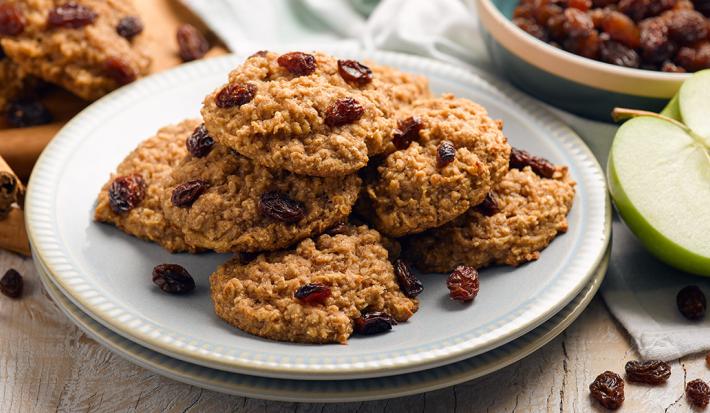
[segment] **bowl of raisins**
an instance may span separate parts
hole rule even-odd
[[[559,108],[593,119],[611,121],[610,111],[617,106],[633,107],[660,111],[674,95],[689,73],[710,68],[710,0],[471,0],[477,8],[485,43],[494,63],[514,84],[528,93]]]

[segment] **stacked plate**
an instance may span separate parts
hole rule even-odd
[[[538,261],[516,268],[498,267],[481,271],[481,293],[470,306],[450,301],[441,274],[421,274],[426,289],[420,297],[420,311],[409,321],[387,334],[351,339],[348,345],[305,345],[267,341],[231,328],[214,315],[209,295],[207,277],[228,256],[219,254],[171,255],[157,246],[127,236],[111,227],[92,222],[93,206],[100,187],[124,156],[161,126],[199,115],[202,98],[225,80],[227,72],[243,59],[236,55],[191,64],[138,82],[97,102],[71,121],[46,149],[35,167],[26,201],[26,216],[37,269],[51,297],[80,328],[111,350],[144,367],[177,380],[223,392],[259,398],[294,401],[353,401],[401,396],[445,387],[490,373],[528,355],[563,331],[583,310],[597,291],[607,268],[610,234],[610,209],[603,172],[587,147],[573,132],[551,116],[535,102],[507,86],[468,71],[421,58],[389,53],[333,49],[325,51],[340,57],[372,61],[428,76],[434,92],[449,92],[482,103],[494,117],[502,119],[511,144],[570,167],[571,176],[577,181],[577,196],[569,217],[569,231],[555,240]],[[196,278],[198,289],[188,296],[170,296],[152,286],[150,274],[155,265],[168,262],[184,265]]]

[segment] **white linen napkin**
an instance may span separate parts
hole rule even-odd
[[[380,49],[420,55],[464,66],[479,72],[492,70],[479,31],[475,11],[459,0],[292,0],[247,1],[242,0],[181,0],[198,14],[224,41],[233,52],[251,53],[261,49],[290,47],[297,48],[317,49],[319,44],[347,43],[369,49]],[[710,315],[702,322],[691,323],[683,319],[675,307],[676,292],[689,283],[699,285],[710,295],[710,280],[683,274],[660,263],[647,253],[622,222],[616,219],[614,223],[612,255],[609,272],[601,292],[610,310],[631,335],[641,355],[645,358],[672,360],[688,354],[710,349]],[[584,138],[604,167],[616,126],[583,119],[565,112],[550,108]]]

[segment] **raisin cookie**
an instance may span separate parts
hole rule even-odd
[[[418,300],[408,298],[400,291],[387,250],[382,246],[380,234],[364,226],[349,226],[336,235],[322,235],[315,239],[302,240],[293,250],[262,254],[246,264],[238,257],[219,267],[210,277],[211,294],[216,314],[230,324],[248,333],[273,340],[309,343],[346,343],[353,332],[353,320],[372,312],[384,312],[398,321],[407,321],[418,309]],[[309,284],[325,286],[329,291],[316,302],[296,297],[297,290]]]
[[[394,110],[398,113],[407,110],[415,101],[432,97],[427,77],[408,73],[386,66],[381,66],[369,63],[375,78],[386,85],[383,89],[394,105]]]
[[[138,44],[139,38],[132,38],[141,27],[139,23],[127,29],[126,19],[137,19],[137,13],[129,0],[80,0],[69,2],[62,0],[6,0],[1,6],[14,15],[19,16],[19,23],[8,29],[0,41],[7,55],[27,72],[46,81],[57,84],[85,99],[94,100],[127,83],[148,73],[151,60]]]
[[[21,94],[24,89],[26,76],[23,70],[9,59],[2,55],[2,49],[0,49],[0,114],[5,109],[8,103]]]
[[[356,200],[361,181],[356,175],[329,178],[301,176],[282,170],[266,168],[222,145],[217,144],[203,157],[189,156],[173,170],[166,184],[172,195],[164,200],[163,209],[169,220],[184,233],[186,239],[190,244],[220,252],[250,252],[280,249],[308,237],[320,234],[336,223],[346,220]]]
[[[575,194],[575,184],[568,175],[567,168],[557,166],[552,179],[537,176],[529,166],[522,169],[511,169],[504,178],[495,188],[484,203],[471,209],[464,215],[444,226],[410,238],[407,242],[409,255],[420,270],[434,272],[447,272],[459,265],[466,265],[478,268],[494,264],[502,264],[516,266],[539,258],[540,252],[560,233],[566,232],[568,225],[566,217],[572,205]]]
[[[377,73],[355,61],[342,61],[321,52],[310,54],[295,52],[280,55],[269,52],[261,52],[252,56],[229,75],[229,83],[210,94],[205,100],[202,112],[207,128],[220,143],[267,167],[285,169],[298,174],[314,176],[339,176],[351,174],[366,165],[369,156],[384,152],[396,127],[394,106],[386,91],[390,87],[377,79]]]
[[[170,174],[174,166],[181,162],[188,153],[186,146],[186,140],[201,123],[196,120],[187,120],[179,124],[165,127],[159,130],[156,135],[142,142],[117,168],[116,174],[104,186],[99,194],[95,214],[95,220],[113,224],[125,232],[140,238],[155,242],[172,252],[187,251],[196,251],[196,249],[186,243],[181,231],[172,226],[165,218],[162,209],[163,197],[170,197],[164,186],[164,181]],[[138,174],[143,183],[137,183],[143,195],[136,198],[133,207],[116,199],[112,203],[108,192],[118,177],[135,177]],[[118,187],[114,187],[114,195],[127,196]]]

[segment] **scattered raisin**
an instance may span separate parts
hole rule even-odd
[[[475,207],[475,210],[485,216],[490,217],[500,212],[500,208],[495,198],[489,193],[485,198],[483,202]]]
[[[126,85],[136,80],[137,75],[133,68],[124,60],[118,57],[108,57],[104,63],[104,73],[110,78],[120,85]]]
[[[635,361],[630,361],[626,363],[625,368],[627,379],[632,382],[636,382],[656,385],[664,383],[667,381],[671,374],[671,369],[669,365],[662,361],[652,360],[643,362]]]
[[[259,50],[248,57],[247,59],[250,59],[256,57],[265,57],[268,53],[268,51],[266,50]]]
[[[299,221],[305,217],[306,213],[304,205],[300,202],[291,199],[283,193],[273,191],[262,194],[258,206],[260,212],[264,215],[283,222],[290,223],[294,223]]]
[[[333,127],[337,127],[352,123],[360,119],[364,113],[364,108],[355,99],[347,97],[336,100],[326,111],[324,121],[327,126]]]
[[[621,43],[628,47],[633,49],[639,47],[640,41],[640,33],[639,29],[634,22],[627,16],[619,12],[613,11],[609,11],[606,15],[602,22],[602,30],[609,35],[611,39]]]
[[[602,41],[600,45],[599,54],[601,60],[605,62],[620,66],[632,68],[639,68],[641,61],[640,57],[634,49],[630,48],[623,44],[612,40]]]
[[[56,7],[49,12],[47,23],[50,28],[66,28],[77,29],[92,24],[98,16],[96,12],[89,7],[71,1]]]
[[[317,283],[309,283],[300,287],[294,294],[296,298],[309,305],[324,304],[326,299],[331,296],[331,288],[325,285]]]
[[[136,36],[143,32],[144,26],[140,18],[133,16],[127,16],[120,19],[116,27],[116,30],[119,35],[129,40],[133,39]]]
[[[413,298],[419,295],[423,290],[423,284],[412,273],[408,264],[403,259],[397,259],[394,263],[394,271],[400,288],[405,295],[410,298]]]
[[[25,20],[20,10],[14,4],[8,3],[2,3],[0,6],[0,36],[15,36],[20,34],[24,31],[25,25]]]
[[[688,399],[692,405],[702,408],[706,407],[710,401],[710,386],[701,379],[696,379],[687,383],[685,391]]]
[[[467,302],[473,300],[477,295],[479,291],[479,283],[478,272],[472,267],[460,265],[456,267],[452,273],[447,277],[447,286],[450,291],[449,295],[451,299]]]
[[[555,165],[543,158],[532,155],[526,151],[512,147],[510,158],[510,162],[509,167],[512,169],[522,169],[529,165],[535,174],[548,179],[553,177],[556,170]]]
[[[182,24],[177,31],[177,41],[179,48],[179,55],[184,62],[194,61],[200,59],[206,55],[210,48],[210,44],[203,34],[195,27],[189,24]]]
[[[152,274],[152,281],[163,291],[172,294],[184,294],[194,290],[195,284],[194,280],[187,270],[182,266],[175,264],[162,264],[154,267]]]
[[[418,139],[420,130],[423,128],[423,124],[418,116],[412,116],[398,122],[398,127],[393,136],[393,143],[396,149],[401,150],[405,149],[414,141]]]
[[[189,153],[195,157],[202,158],[208,155],[213,148],[215,143],[214,139],[209,134],[204,124],[200,124],[186,140],[186,146]]]
[[[0,280],[0,292],[9,297],[14,298],[18,298],[21,296],[23,288],[23,279],[19,272],[14,269],[9,269]]]
[[[708,34],[706,23],[704,16],[696,11],[692,10],[680,10],[670,12],[666,19],[668,26],[670,38],[682,45],[686,45],[691,44],[706,38]]]
[[[326,234],[333,236],[337,235],[346,234],[348,231],[348,225],[344,222],[340,222],[326,230]]]
[[[41,103],[37,101],[17,101],[9,104],[6,109],[6,120],[10,126],[19,128],[36,126],[50,123],[53,119],[53,117],[47,108]]]
[[[364,335],[371,335],[380,333],[391,330],[393,326],[397,324],[396,320],[386,313],[380,312],[373,312],[365,314],[354,320],[354,329],[357,334]]]
[[[678,309],[683,316],[689,320],[698,320],[704,317],[707,305],[707,301],[704,294],[698,286],[693,285],[685,287],[678,292],[676,299]]]
[[[624,400],[624,382],[618,374],[610,371],[606,371],[599,375],[589,387],[592,397],[598,401],[604,408],[615,410],[621,407]]]
[[[456,156],[456,149],[453,143],[449,141],[445,140],[438,145],[437,150],[437,167],[442,168],[446,166],[454,161]]]
[[[348,82],[354,83],[360,86],[366,85],[372,81],[372,72],[370,68],[354,60],[338,60],[338,69],[339,73],[344,80]]]
[[[314,56],[310,54],[299,52],[289,52],[278,57],[277,62],[278,64],[292,74],[298,76],[304,76],[312,74],[316,70],[317,66],[316,60]]]
[[[223,88],[217,95],[215,101],[218,108],[229,108],[242,106],[254,99],[258,88],[253,83],[237,83],[235,84],[230,84]]]
[[[145,196],[146,184],[142,176],[137,174],[121,176],[114,179],[109,188],[109,203],[111,208],[115,213],[120,214],[130,211],[139,205]]]
[[[209,188],[209,183],[202,180],[192,180],[176,186],[171,196],[171,201],[173,205],[184,208],[189,207]]]

